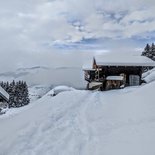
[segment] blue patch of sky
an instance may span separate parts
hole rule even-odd
[[[82,44],[95,44],[99,42],[99,39],[91,38],[85,39],[87,38],[83,38],[81,42],[79,43]]]
[[[150,41],[154,42],[155,40],[155,31],[150,31],[152,32],[146,32],[140,35],[134,36],[133,38],[137,41],[144,42],[148,42],[146,41],[150,42]]]
[[[115,21],[118,23],[128,14],[128,11],[120,11],[116,12],[112,11],[108,11],[100,10],[98,8],[97,13],[98,14],[99,14],[103,16],[103,18],[106,18],[110,20]]]
[[[142,23],[151,22],[155,20],[152,18],[149,19],[145,20],[133,20],[129,21],[129,24],[138,23]]]
[[[154,42],[155,40],[155,32],[151,32],[154,34],[150,35],[148,34],[149,37],[147,37],[135,36],[129,39],[130,38],[126,39],[117,38],[119,39],[103,38],[97,38],[99,39],[93,38],[84,38],[80,41],[76,42],[67,42],[67,41],[63,43],[60,42],[56,43],[47,45],[50,47],[53,47],[57,49],[64,50],[84,50],[93,49],[91,50],[100,49],[107,49],[115,47],[117,48],[122,45],[125,46],[125,45],[129,47],[131,46],[137,48],[135,47],[139,47],[143,48],[148,43],[150,44]]]
[[[90,39],[83,38],[81,41],[73,43],[63,43],[65,44],[61,43],[57,43],[53,45],[51,45],[58,49],[69,49],[67,50],[74,49],[101,49],[101,45],[103,44],[100,44],[100,40],[99,39],[89,38]]]
[[[135,36],[129,39],[126,39],[126,43],[127,42],[133,46],[134,47],[144,48],[148,42],[149,45],[150,44],[151,44],[155,41],[155,37],[150,37],[146,38],[148,37]]]
[[[82,22],[80,18],[79,17],[68,14],[67,14],[66,18],[68,22],[68,23],[73,24],[79,22],[81,23]]]
[[[71,17],[73,18],[69,18],[67,19],[68,23],[75,27],[81,32],[85,31],[84,30],[84,23],[79,19],[75,18]]]
[[[151,44],[155,41],[152,39],[147,39],[135,37],[136,38],[124,39],[116,39],[118,40],[112,39],[84,39],[83,37],[83,40],[79,42],[74,43],[70,43],[62,44],[57,43],[51,46],[61,51],[62,50],[72,51],[85,50],[89,51],[96,50],[100,50],[107,49],[111,50],[116,51],[121,48],[126,48],[127,50],[133,48],[133,49],[138,48],[143,48],[145,47],[147,43]]]

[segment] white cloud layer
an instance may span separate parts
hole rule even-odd
[[[55,45],[59,46],[64,45],[69,47],[75,44],[81,43],[86,44],[82,41],[94,39],[98,40],[102,48],[108,48],[104,46],[111,44],[108,42],[112,42],[114,46],[114,41],[119,44],[117,46],[121,46],[122,40],[134,40],[135,38],[146,39],[155,38],[154,34],[155,30],[155,1],[151,0],[119,0],[116,2],[112,0],[68,0],[29,0],[23,1],[19,0],[10,1],[10,0],[1,1],[0,10],[0,52],[4,55],[0,59],[1,62],[6,60],[11,54],[16,56],[19,60],[23,59],[28,62],[28,59],[24,59],[23,56],[28,57],[32,56],[36,51],[38,56],[39,51],[46,53],[46,51],[55,51]],[[92,45],[87,47],[91,49]],[[21,64],[21,60],[17,63]],[[134,43],[132,47],[135,47]],[[131,46],[129,41],[129,46]],[[15,56],[11,57],[14,58]]]

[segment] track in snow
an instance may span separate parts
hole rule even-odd
[[[149,107],[144,103],[140,103],[141,100],[138,96],[136,104],[132,102],[133,100],[131,97],[133,92],[139,90],[136,88],[134,89],[128,89],[116,91],[102,92],[78,91],[65,92],[56,96],[56,97],[45,96],[35,103],[36,105],[20,114],[16,115],[11,118],[0,120],[1,125],[3,126],[0,130],[1,134],[10,123],[12,127],[8,131],[8,128],[2,137],[0,133],[0,149],[2,154],[7,155],[55,155],[101,155],[106,154],[110,155],[117,154],[130,154],[134,155],[146,153],[146,147],[151,150],[155,141],[155,136],[154,132],[155,126],[155,114],[150,112],[150,108],[155,110],[155,106],[151,103]],[[147,151],[148,155],[153,155],[151,151]],[[152,137],[150,140],[145,137]],[[152,134],[147,135],[148,131]],[[134,151],[128,148],[134,148]],[[144,145],[140,150],[139,147]]]

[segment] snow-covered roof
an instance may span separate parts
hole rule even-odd
[[[95,71],[97,69],[87,68],[83,68],[84,71]]]
[[[90,89],[92,87],[98,86],[104,84],[102,82],[98,82],[92,81],[94,82],[90,82],[89,85]]]
[[[103,56],[99,55],[101,56],[96,56],[95,59],[98,66],[102,65],[103,66],[150,66],[154,67],[155,65],[155,61],[152,60],[144,56],[127,56],[129,55],[125,56],[117,55],[112,56],[114,55],[107,56],[105,55]]]
[[[9,99],[9,95],[0,85],[0,96],[3,97],[7,102]]]
[[[123,80],[123,76],[107,76],[106,80],[113,80],[122,81]]]

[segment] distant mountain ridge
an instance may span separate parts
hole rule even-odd
[[[17,71],[23,71],[28,70],[41,69],[50,69],[48,67],[42,66],[33,66],[35,67],[25,68],[18,68]]]

